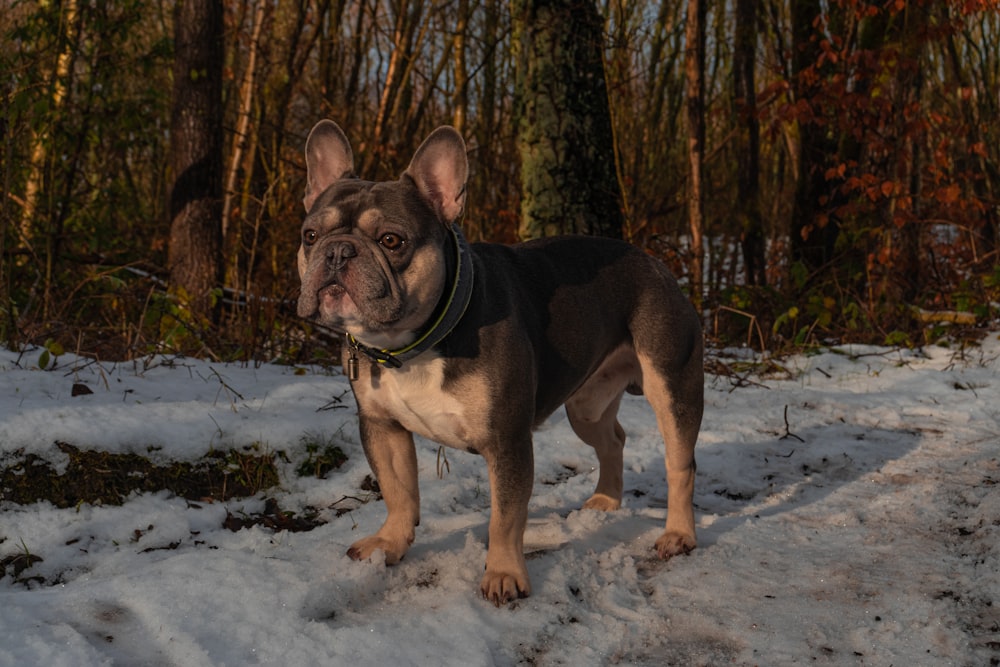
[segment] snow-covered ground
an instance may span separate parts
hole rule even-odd
[[[281,488],[270,492],[287,511],[319,508],[328,523],[308,532],[274,532],[259,525],[234,532],[222,526],[226,515],[261,511],[264,497],[222,503],[190,502],[165,492],[132,496],[123,506],[0,505],[0,558],[26,554],[43,559],[0,580],[0,665],[574,665],[997,665],[1000,652],[1000,342],[993,333],[979,347],[912,351],[850,346],[779,361],[783,371],[708,375],[696,494],[699,547],[689,555],[661,563],[652,549],[665,515],[663,452],[651,412],[641,397],[626,397],[620,418],[627,432],[625,508],[611,515],[578,509],[596,484],[592,451],[577,441],[560,411],[537,433],[535,488],[526,538],[534,595],[498,609],[478,597],[478,584],[484,563],[489,491],[484,464],[478,457],[449,449],[441,479],[436,445],[419,442],[423,518],[414,547],[398,566],[348,560],[344,552],[356,538],[379,527],[385,507],[360,488],[369,471],[358,443],[353,402],[327,410],[346,390],[345,378],[316,369],[222,365],[177,358],[113,364],[61,357],[55,370],[37,369],[38,352],[0,352],[0,456],[35,454],[64,465],[66,456],[53,443],[172,459],[196,459],[212,449],[256,447],[286,453]],[[309,440],[339,443],[350,460],[323,480],[295,474]],[[87,384],[95,393],[71,397],[73,383]]]

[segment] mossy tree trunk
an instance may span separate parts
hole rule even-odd
[[[624,220],[602,53],[603,21],[593,0],[512,0],[513,42],[516,69],[516,122],[521,170],[521,220],[519,234],[524,239],[567,233],[577,233],[621,238]]]

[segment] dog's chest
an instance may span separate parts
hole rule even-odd
[[[445,445],[462,449],[473,448],[485,431],[486,409],[486,385],[475,378],[468,378],[444,388],[444,360],[436,357],[408,362],[403,369],[385,370],[376,377],[360,392],[359,399],[378,412],[392,417],[408,430]]]

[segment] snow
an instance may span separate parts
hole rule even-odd
[[[355,408],[342,375],[317,368],[225,365],[181,358],[153,357],[125,364],[62,356],[50,370],[38,369],[39,350],[0,353],[0,456],[6,461],[31,453],[65,466],[57,441],[110,452],[136,452],[158,460],[195,460],[213,449],[246,448],[286,453],[281,487],[270,492],[284,510],[320,509],[326,524],[307,532],[277,532],[258,526],[233,532],[222,526],[226,515],[261,511],[265,498],[193,503],[165,492],[132,495],[122,506],[0,505],[0,558],[29,553],[42,559],[19,575],[0,578],[0,665],[577,665],[996,665],[1000,659],[1000,413],[1000,339],[992,333],[977,347],[906,350],[850,346],[765,363],[737,350],[718,354],[706,379],[706,413],[699,444],[696,495],[699,547],[689,555],[661,562],[652,548],[666,514],[663,451],[652,414],[642,397],[625,397],[620,419],[627,432],[624,508],[608,514],[578,509],[596,485],[593,452],[576,440],[561,411],[536,434],[536,476],[526,540],[533,595],[498,609],[478,597],[484,558],[490,493],[484,463],[476,456],[449,449],[440,479],[437,446],[419,441],[423,517],[415,545],[399,565],[352,561],[344,555],[351,542],[380,526],[385,507],[359,488],[369,471],[358,441]],[[323,480],[295,474],[309,440],[339,444],[350,460]],[[72,384],[85,383],[94,393],[72,397]]]

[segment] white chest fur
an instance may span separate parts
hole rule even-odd
[[[488,397],[486,384],[478,378],[467,378],[444,389],[444,376],[445,362],[442,358],[427,354],[408,362],[401,369],[385,369],[368,383],[361,381],[368,386],[355,388],[364,394],[359,398],[383,414],[391,416],[408,430],[445,445],[462,449],[474,447],[485,430]]]

